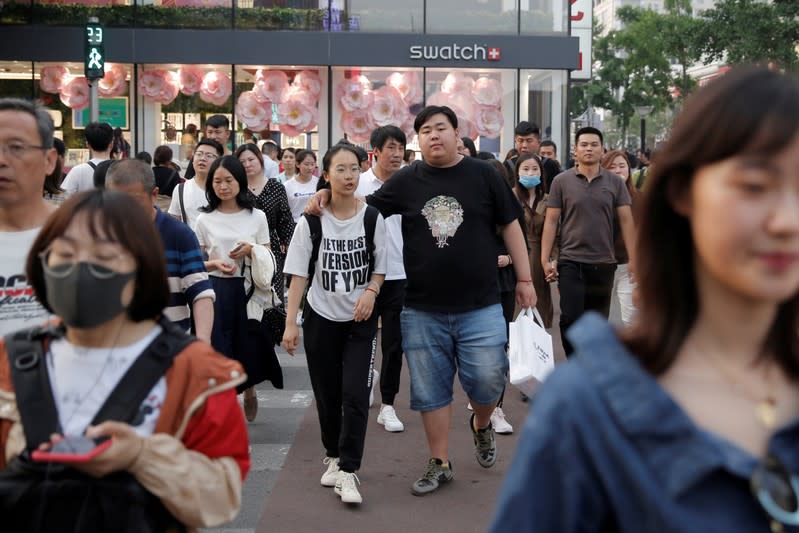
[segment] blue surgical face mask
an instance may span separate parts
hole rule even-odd
[[[536,175],[534,176],[530,176],[520,175],[519,180],[523,187],[527,189],[532,189],[538,186],[541,182],[540,176]]]

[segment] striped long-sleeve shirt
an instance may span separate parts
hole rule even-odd
[[[189,306],[195,301],[202,298],[215,298],[215,294],[211,285],[204,263],[198,241],[193,231],[186,225],[156,208],[157,212],[155,221],[163,242],[167,261],[168,282],[170,293],[168,305],[164,312],[165,316],[171,321],[176,323],[187,332],[190,328],[190,311]]]

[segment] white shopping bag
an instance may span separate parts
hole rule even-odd
[[[530,397],[537,386],[545,380],[548,375],[554,368],[554,355],[552,339],[543,326],[543,321],[537,309],[525,308],[509,326],[509,363],[510,367],[509,378],[511,384]]]

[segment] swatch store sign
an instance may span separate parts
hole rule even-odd
[[[464,46],[454,43],[447,45],[412,45],[409,49],[409,58],[412,60],[437,60],[460,61],[501,61],[501,48],[474,44]]]

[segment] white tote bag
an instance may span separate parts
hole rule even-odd
[[[509,363],[510,367],[509,378],[511,384],[530,397],[537,386],[545,380],[548,375],[554,368],[554,355],[552,339],[543,326],[543,321],[537,309],[525,308],[509,326]]]

